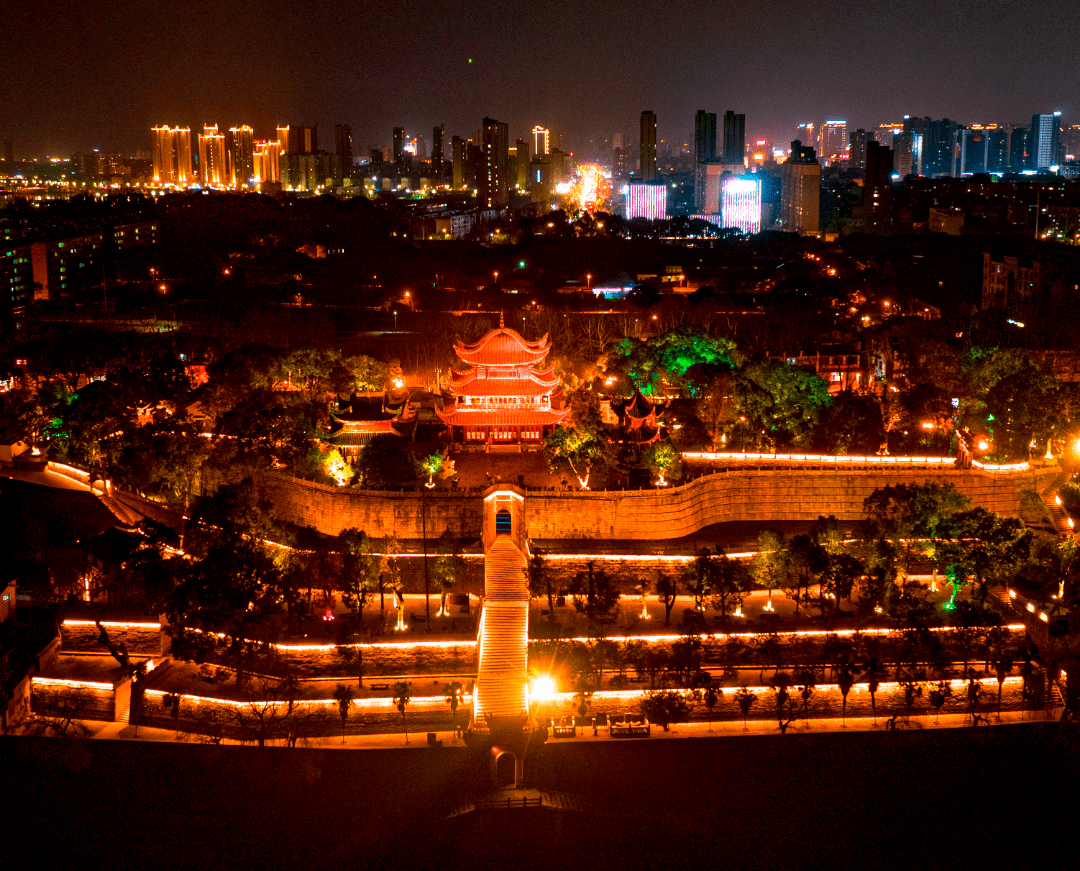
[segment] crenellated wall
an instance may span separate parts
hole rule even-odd
[[[1060,471],[1056,468],[997,471],[899,467],[847,468],[765,468],[759,467],[724,470],[700,477],[684,485],[660,490],[579,492],[525,491],[525,523],[530,539],[607,539],[648,540],[681,538],[712,524],[739,521],[815,520],[819,515],[833,515],[842,521],[863,518],[863,500],[876,489],[891,484],[932,482],[953,484],[976,504],[1006,515],[1017,516],[1023,492],[1045,488]],[[404,539],[421,538],[421,505],[425,506],[427,538],[435,538],[448,528],[456,537],[480,539],[483,517],[481,492],[436,491],[429,494],[348,490],[268,473],[260,478],[260,488],[280,518],[334,535],[349,527],[359,527],[375,538],[395,534]]]

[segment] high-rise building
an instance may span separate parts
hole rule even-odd
[[[482,136],[482,162],[478,176],[478,203],[481,208],[494,209],[505,209],[510,205],[509,154],[509,137],[508,124],[484,117],[483,121]]]
[[[929,177],[945,177],[955,175],[958,155],[958,135],[959,125],[947,118],[938,120],[934,120],[928,117],[920,118],[905,115],[904,124],[904,133],[920,134],[922,139],[918,169],[913,171],[917,174]]]
[[[759,233],[761,229],[762,197],[760,180],[750,176],[739,176],[729,175],[723,177],[721,184],[721,217],[724,228],[736,228],[746,235]]]
[[[713,160],[717,157],[716,151],[717,117],[715,113],[709,113],[699,109],[695,116],[694,161],[701,163]]]
[[[958,176],[1002,171],[999,167],[1003,159],[1003,131],[995,124],[990,125],[974,125],[957,131],[959,153],[956,170]]]
[[[230,184],[226,154],[225,138],[223,134],[219,133],[218,126],[214,125],[204,125],[203,133],[198,136],[199,174],[201,182],[204,186],[222,187]]]
[[[444,141],[445,129],[443,124],[433,127],[432,149],[431,153],[432,173],[436,180],[440,180],[443,178],[445,157],[444,152]]]
[[[641,112],[640,121],[639,155],[640,177],[645,182],[651,182],[656,178],[657,156],[656,148],[657,118],[655,113],[649,109]]]
[[[550,131],[543,127],[537,125],[532,129],[533,143],[533,156],[540,157],[549,154],[551,150]]]
[[[393,127],[393,163],[400,169],[405,168],[405,132],[403,127]]]
[[[821,169],[812,146],[803,146],[799,139],[791,142],[791,154],[781,167],[781,221],[784,229],[791,232],[806,233],[817,233],[820,226],[820,205]]]
[[[335,156],[340,167],[342,178],[351,177],[353,172],[353,152],[351,126],[343,124],[335,124]]]
[[[822,161],[825,165],[831,165],[834,158],[847,154],[848,141],[847,130],[847,124],[845,120],[827,120],[820,126],[819,145],[819,154]]]
[[[848,165],[851,169],[861,173],[865,167],[865,154],[866,146],[869,141],[877,141],[875,133],[859,128],[854,131],[850,132],[848,137],[849,147],[849,158]]]
[[[453,136],[451,145],[452,147],[452,186],[454,190],[463,190],[465,187],[465,165],[467,158],[467,154],[466,141],[457,136]]]
[[[1059,164],[1060,132],[1060,111],[1050,114],[1037,114],[1032,116],[1031,126],[1029,130],[1029,145],[1028,150],[1030,162],[1029,168],[1035,170],[1047,170]]]
[[[229,128],[228,140],[229,176],[231,184],[236,187],[247,187],[254,183],[254,148],[253,129],[247,125]]]
[[[923,134],[910,131],[892,134],[892,146],[894,153],[894,172],[902,178],[912,175],[921,175]]]
[[[518,138],[515,145],[515,171],[512,177],[513,184],[520,192],[527,192],[529,188],[529,169],[531,161],[528,144],[525,140]]]
[[[651,220],[659,220],[667,217],[667,187],[663,184],[655,184],[635,183],[628,185],[626,200],[626,216],[628,220],[635,218],[643,218]]]
[[[163,125],[152,129],[152,162],[154,183],[160,185],[186,186],[194,181],[192,163],[191,128]]]
[[[280,183],[280,166],[281,144],[276,140],[255,142],[253,150],[253,168],[254,184],[259,185],[266,183]]]
[[[798,125],[797,130],[796,140],[806,144],[812,148],[816,147],[817,140],[816,135],[817,125],[813,122],[805,122]]]
[[[694,160],[694,210],[700,212],[704,209],[707,165],[717,159],[717,114],[698,110],[695,117]]]
[[[631,156],[628,150],[617,145],[612,152],[612,177],[613,183],[627,180],[630,170],[630,164]]]
[[[1075,124],[1061,129],[1061,142],[1064,159],[1070,161],[1076,161],[1080,160],[1080,124]]]
[[[871,219],[885,218],[891,212],[892,177],[894,166],[894,156],[892,150],[875,142],[867,143],[866,150],[863,189],[863,205]]]
[[[746,149],[745,122],[745,114],[737,114],[732,109],[725,112],[723,123],[723,154],[722,159],[725,164],[744,164]]]

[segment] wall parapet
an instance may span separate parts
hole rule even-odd
[[[676,487],[641,491],[525,491],[524,514],[526,529],[530,539],[608,539],[649,540],[682,538],[714,524],[737,521],[811,521],[822,515],[832,515],[845,522],[864,518],[863,501],[877,488],[892,484],[951,483],[975,504],[1008,516],[1018,516],[1024,492],[1040,492],[1060,474],[1057,466],[1003,470],[914,467],[897,464],[859,468],[728,468],[707,474]],[[438,491],[423,494],[350,490],[269,473],[259,478],[259,488],[281,519],[334,535],[351,526],[362,529],[375,538],[394,534],[403,539],[420,539],[425,525],[429,540],[448,530],[459,539],[481,538],[484,508],[480,492]]]

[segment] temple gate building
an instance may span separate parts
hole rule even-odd
[[[451,376],[444,386],[442,410],[436,408],[436,413],[449,429],[451,442],[470,444],[505,444],[538,443],[569,415],[569,408],[562,408],[561,385],[551,366],[542,368],[550,349],[548,335],[535,342],[528,342],[517,332],[504,326],[500,316],[500,328],[491,331],[474,344],[455,343],[455,352],[463,363],[473,368],[462,371],[451,369]]]

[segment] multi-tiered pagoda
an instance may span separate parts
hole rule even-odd
[[[462,371],[453,368],[444,393],[444,408],[436,412],[450,430],[451,442],[479,444],[538,443],[570,413],[561,407],[561,387],[552,367],[542,368],[550,349],[548,335],[536,342],[528,342],[517,332],[504,326],[500,317],[500,327],[488,333],[475,344],[455,343],[455,352],[463,363],[473,368]]]

